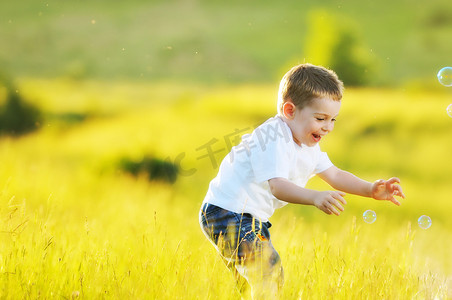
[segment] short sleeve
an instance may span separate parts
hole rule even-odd
[[[255,130],[251,136],[251,140],[254,145],[250,154],[250,163],[257,183],[260,183],[276,177],[289,178],[289,175],[291,167],[291,162],[290,147],[292,147],[291,138],[281,120],[280,122],[274,119],[274,120],[266,123]]]
[[[322,172],[333,166],[333,164],[329,158],[326,152],[323,152],[319,150],[318,162],[315,168],[314,173],[317,174]]]

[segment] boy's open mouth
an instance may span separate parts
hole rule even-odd
[[[313,133],[312,135],[314,139],[316,142],[320,141],[321,137],[320,135]]]

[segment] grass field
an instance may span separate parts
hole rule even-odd
[[[149,1],[133,0],[126,3],[97,0],[91,2],[50,0],[46,1],[24,0],[19,2],[3,1],[0,5],[0,62],[1,72],[8,72],[13,78],[22,76],[115,79],[171,79],[216,82],[274,82],[288,66],[306,60],[306,44],[314,42],[307,40],[306,34],[312,28],[307,16],[314,11],[324,10],[329,12],[329,20],[335,28],[346,22],[354,29],[366,55],[371,56],[378,64],[369,84],[395,86],[417,80],[418,84],[434,82],[434,74],[443,67],[451,64],[452,5],[449,0],[431,0],[422,4],[411,1],[356,1],[329,0],[325,1],[308,1],[286,0],[281,3],[254,0],[225,2],[192,0]]]
[[[5,299],[240,299],[233,279],[199,229],[197,213],[209,182],[217,172],[212,161],[203,157],[202,147],[212,140],[218,164],[227,151],[226,138],[239,131],[243,133],[275,114],[276,85],[195,86],[165,82],[158,83],[45,80],[24,79],[18,82],[18,90],[25,98],[41,107],[46,114],[46,120],[38,131],[18,138],[1,137],[0,146],[0,298]],[[335,164],[369,180],[399,176],[407,198],[401,207],[348,195],[346,210],[340,217],[328,216],[312,207],[290,205],[278,211],[272,219],[272,238],[285,266],[286,282],[281,299],[452,299],[452,234],[450,181],[452,166],[450,158],[452,120],[445,112],[451,101],[449,91],[432,92],[411,90],[349,89],[346,93],[335,131],[321,144]],[[185,171],[174,184],[149,180],[144,176],[134,177],[118,169],[118,163],[123,157],[138,158],[148,155],[174,160],[184,154],[179,166]],[[424,214],[432,217],[433,225],[427,231],[418,227],[417,218]],[[364,224],[361,215],[367,208],[377,212],[377,222]],[[329,188],[314,178],[308,186],[323,189]],[[65,118],[70,114],[84,116],[77,119]]]

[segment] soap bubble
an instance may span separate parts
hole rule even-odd
[[[420,218],[419,216],[418,223],[419,227],[423,229],[427,229],[431,226],[432,222],[431,218],[429,216],[423,215]]]
[[[446,111],[448,115],[448,116],[452,118],[452,104],[449,104],[447,108],[446,107]]]
[[[365,223],[371,224],[375,222],[377,217],[375,212],[371,210],[366,210],[363,214],[363,219]]]
[[[437,77],[440,83],[445,86],[448,87],[452,86],[452,67],[444,67],[438,72]]]

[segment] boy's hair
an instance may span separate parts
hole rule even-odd
[[[325,68],[321,66],[317,66],[307,63],[295,66],[286,73],[282,79],[279,87],[278,100],[278,112],[281,116],[283,106],[285,102],[290,101],[299,109],[301,109],[310,103],[314,98],[327,97],[331,98],[332,100],[339,101],[342,99],[342,93],[344,88],[342,82],[334,71]]]

